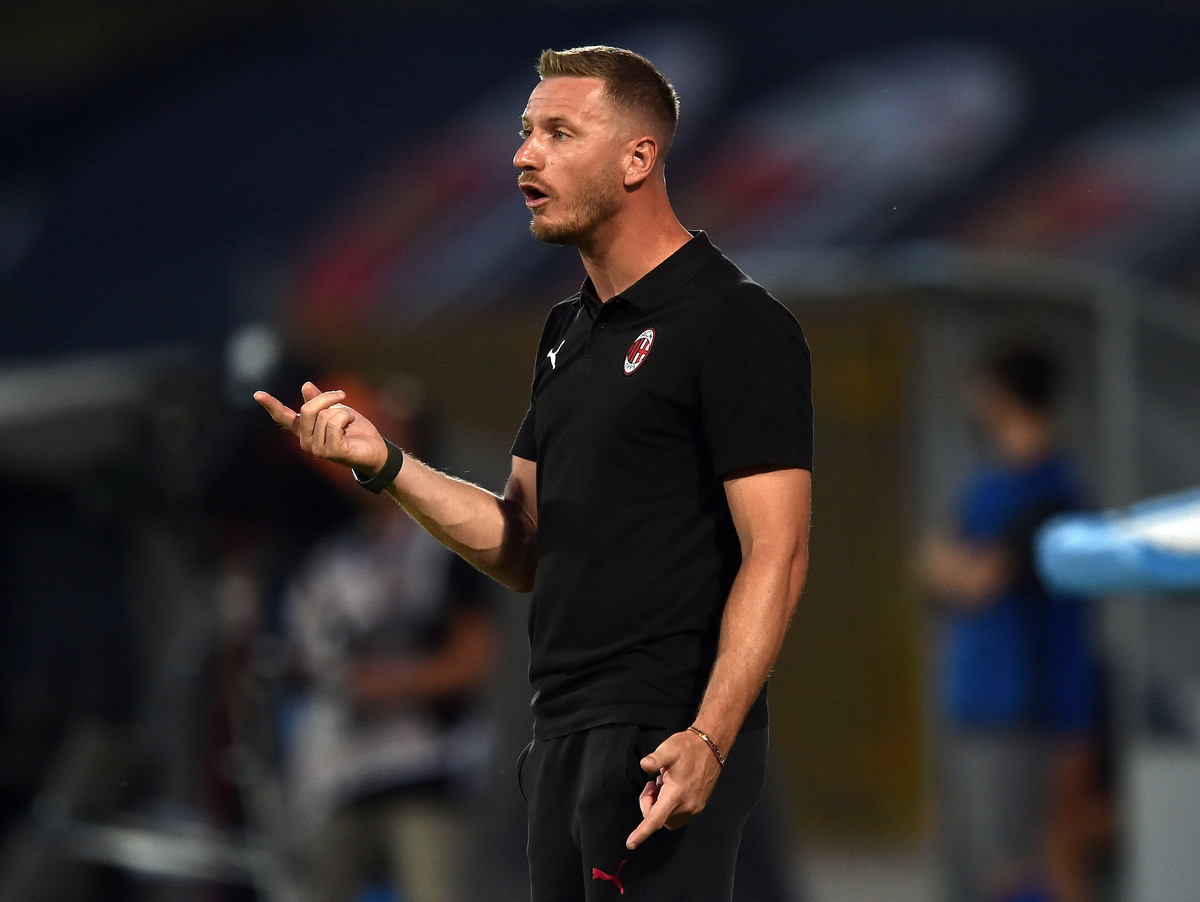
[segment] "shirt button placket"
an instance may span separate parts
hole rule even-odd
[[[597,330],[605,330],[609,318],[602,309],[593,323],[588,335],[585,356],[591,356],[593,341]]]

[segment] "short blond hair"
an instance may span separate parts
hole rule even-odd
[[[618,106],[635,113],[645,115],[657,132],[660,159],[665,159],[673,142],[679,115],[679,98],[672,85],[649,60],[629,50],[605,45],[593,45],[558,51],[548,49],[542,52],[538,66],[538,73],[543,79],[557,77],[596,77],[604,82],[607,96]]]

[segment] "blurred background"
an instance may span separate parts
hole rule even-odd
[[[509,4],[374,2],[11,0],[0,4],[0,797],[0,900],[287,900],[308,898],[291,769],[303,720],[295,700],[320,678],[320,657],[298,665],[287,600],[315,552],[362,515],[343,483],[298,456],[249,397],[259,387],[293,400],[303,379],[321,375],[383,394],[401,373],[436,419],[430,462],[500,491],[545,312],[583,279],[576,254],[532,242],[510,160],[540,50],[610,42],[648,55],[679,89],[683,116],[668,175],[677,210],[797,313],[812,344],[818,417],[811,577],[772,683],[773,774],[758,834],[747,845],[757,899],[940,899],[937,668],[940,620],[914,564],[922,535],[949,519],[982,447],[963,392],[986,348],[1007,335],[1035,336],[1062,364],[1061,433],[1096,510],[1200,486],[1200,10],[1183,2],[729,4],[696,0]],[[1200,868],[1200,605],[1180,592],[1167,598],[1114,594],[1085,602],[1099,668],[1112,829],[1094,861],[1094,898],[1148,902],[1194,899]],[[468,608],[490,613],[480,672],[454,690],[482,713],[458,863],[476,900],[524,898],[523,815],[512,768],[529,735],[523,599],[489,587]]]

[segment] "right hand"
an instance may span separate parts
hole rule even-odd
[[[297,436],[302,448],[318,458],[356,469],[365,476],[372,475],[383,467],[387,459],[387,449],[379,432],[371,422],[351,408],[343,404],[345,393],[341,391],[322,392],[311,382],[306,382],[301,389],[304,402],[299,411],[294,411],[265,391],[256,392],[253,397],[271,416],[278,425]]]

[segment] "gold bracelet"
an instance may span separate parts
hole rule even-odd
[[[693,725],[686,728],[700,737],[708,746],[714,755],[720,766],[723,769],[726,760],[716,744],[705,732]]]

